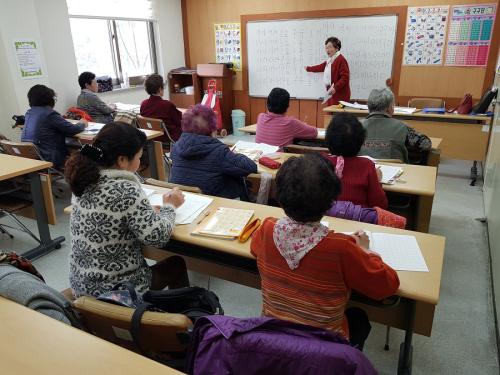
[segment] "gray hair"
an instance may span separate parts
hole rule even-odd
[[[394,95],[391,90],[387,88],[381,89],[373,89],[370,93],[367,104],[368,106],[369,112],[386,112],[389,108],[394,102]]]

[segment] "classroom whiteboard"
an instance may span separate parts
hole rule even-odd
[[[326,90],[323,84],[323,73],[307,73],[303,67],[319,64],[326,60],[327,56],[324,50],[324,42],[330,35],[340,39],[342,44],[341,52],[349,63],[351,99],[367,99],[372,88],[382,88],[386,86],[386,80],[391,77],[395,47],[398,15],[373,15],[330,18],[282,20],[268,21],[248,21],[246,30],[249,92],[249,96],[267,96],[273,87],[281,87],[287,89],[292,97],[307,99],[317,99],[326,96]]]

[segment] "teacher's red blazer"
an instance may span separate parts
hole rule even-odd
[[[349,101],[351,96],[349,81],[350,77],[349,66],[344,56],[341,53],[334,61],[331,66],[331,72],[332,82],[335,87],[335,94],[328,100],[327,105],[332,105],[339,104],[339,100],[345,101]],[[321,64],[313,66],[308,66],[305,71],[312,72],[324,72],[326,65],[326,61]]]

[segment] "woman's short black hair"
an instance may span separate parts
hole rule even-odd
[[[341,42],[338,38],[334,37],[330,37],[326,39],[325,44],[326,46],[329,42],[330,43],[334,46],[333,47],[339,50],[341,49]]]
[[[366,130],[354,114],[340,113],[333,117],[326,131],[326,141],[330,152],[334,155],[350,157],[357,155],[365,141],[366,137]]]
[[[54,107],[56,99],[56,95],[54,91],[50,88],[44,85],[38,84],[30,88],[27,95],[30,107],[37,106],[47,106]]]
[[[267,105],[268,111],[277,114],[282,114],[286,112],[289,106],[290,96],[289,92],[287,90],[280,88],[273,88],[269,94],[267,100]]]
[[[164,81],[162,76],[158,74],[155,73],[148,76],[145,81],[144,84],[146,92],[150,95],[153,95],[158,94],[159,90],[164,87]]]
[[[316,153],[311,153],[298,157],[291,157],[282,165],[277,174],[276,180],[278,200],[280,205],[288,216],[295,221],[303,223],[319,221],[337,198],[341,191],[341,184],[330,162],[320,155]]]
[[[97,77],[96,76],[94,73],[90,72],[84,72],[79,75],[78,81],[81,89],[85,89],[86,88],[86,84],[91,85],[93,80]]]

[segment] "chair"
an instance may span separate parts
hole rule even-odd
[[[186,315],[146,311],[142,317],[140,330],[138,339],[140,348],[134,343],[131,332],[131,321],[135,309],[116,305],[98,300],[94,297],[85,296],[77,298],[72,304],[79,315],[83,326],[92,334],[108,341],[144,355],[173,367],[179,367],[179,357],[183,363],[187,346],[187,335],[192,326],[191,320]]]
[[[412,107],[420,109],[425,108],[444,108],[445,106],[445,102],[443,99],[435,98],[413,98],[408,101],[408,107]]]
[[[179,184],[171,183],[154,179],[150,178],[148,178],[143,181],[147,184],[171,189],[176,187],[183,191],[184,191],[201,194],[202,192],[200,188],[199,187],[183,185]]]
[[[172,165],[172,161],[170,157],[170,151],[172,147],[175,142],[170,135],[168,130],[164,123],[161,119],[150,118],[139,115],[137,115],[137,121],[139,129],[161,131],[168,137],[169,143],[162,142],[164,153],[163,157],[166,164],[170,171]]]
[[[0,234],[7,234],[11,239],[15,237],[6,229],[6,228],[19,230],[27,234],[40,244],[41,244],[41,240],[28,228],[18,219],[15,213],[31,206],[33,204],[28,201],[23,199],[19,199],[14,197],[0,196],[0,218],[4,217],[8,217],[17,224],[20,228],[16,228],[6,224],[0,224]]]

